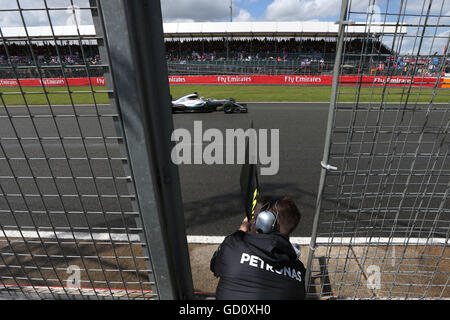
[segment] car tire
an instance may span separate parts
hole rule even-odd
[[[233,113],[234,105],[232,102],[228,102],[223,105],[223,109],[224,113]]]

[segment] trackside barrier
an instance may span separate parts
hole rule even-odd
[[[217,75],[215,76],[173,76],[169,77],[169,84],[263,84],[286,85],[332,85],[333,75],[235,75],[231,76],[227,75]],[[434,87],[438,81],[438,86],[442,86],[442,81],[435,77],[403,77],[397,76],[393,77],[379,76],[340,76],[340,83],[343,85],[368,85],[383,86],[386,84],[390,86],[407,86],[411,85],[417,87]]]
[[[168,78],[171,85],[182,84],[247,84],[298,85],[331,85],[333,76],[329,75],[318,75],[314,76],[308,75],[236,75],[232,76],[226,75],[216,75],[212,76],[172,76]],[[392,86],[434,87],[438,81],[437,87],[450,88],[450,79],[431,77],[372,76],[340,76],[340,85],[354,85],[383,86],[386,84]],[[15,87],[19,85],[24,86],[41,86],[42,82],[46,86],[74,86],[105,85],[105,77],[93,77],[89,78],[85,77],[83,78],[51,78],[37,79],[0,79],[0,87]]]
[[[71,86],[78,86],[101,85],[105,85],[106,83],[104,77],[92,77],[90,82],[88,77],[83,77],[81,78],[49,78],[37,79],[0,79],[0,87],[16,87],[20,84],[22,86],[42,86],[42,84],[46,86],[56,86],[54,87],[70,85]]]
[[[177,167],[170,160],[170,135],[173,131],[172,114],[166,106],[171,103],[165,61],[160,1],[90,0],[81,8],[43,0],[31,10],[50,28],[51,35],[34,35],[27,26],[25,17],[28,10],[21,1],[13,1],[1,12],[19,17],[24,31],[20,39],[29,49],[31,60],[28,65],[17,65],[11,54],[18,40],[3,33],[8,21],[0,19],[0,45],[7,56],[7,62],[0,68],[10,79],[0,79],[0,86],[13,88],[14,94],[23,98],[22,104],[13,104],[0,92],[0,298],[57,299],[189,299],[194,295]],[[71,77],[74,67],[63,63],[68,42],[79,47],[80,63],[76,67],[79,78]],[[63,35],[53,26],[59,22],[52,20],[60,11],[68,14],[67,26],[73,33]],[[39,60],[40,49],[46,50],[51,47],[55,50],[55,65],[42,64]],[[55,87],[68,98],[62,106],[49,98],[49,87]],[[96,36],[81,34],[80,16],[82,21],[92,19]],[[92,65],[89,61],[92,40],[98,47],[101,65]],[[24,94],[31,94],[43,99],[41,104],[30,107]],[[90,96],[89,103],[80,104],[73,97],[81,92]],[[98,85],[109,99],[100,103],[96,96]],[[44,77],[50,68],[55,78]],[[25,73],[37,79],[23,79]],[[36,86],[30,90],[23,90],[22,86]],[[72,86],[83,86],[81,91]]]
[[[386,5],[385,1],[370,1],[366,10],[359,9],[361,1],[342,0],[333,82],[331,92],[318,192],[307,266],[306,281],[309,295],[323,298],[332,296],[342,299],[450,299],[450,251],[448,246],[450,234],[450,211],[449,206],[450,184],[449,134],[450,120],[448,90],[438,88],[450,85],[447,79],[439,80],[445,73],[450,55],[450,36],[447,23],[449,0],[423,0],[419,6],[407,1],[395,1],[395,6]],[[377,37],[367,32],[360,49],[348,51],[342,44],[352,39],[351,28],[357,25],[369,27],[373,23],[383,28],[395,23],[398,28],[394,34]],[[388,62],[384,83],[367,76],[365,66],[380,57],[380,53],[369,46],[375,40],[384,43],[390,52],[390,57],[384,57]],[[423,65],[399,65],[405,68],[405,78],[391,77],[400,62],[427,60],[438,59],[439,63],[431,67],[438,79],[418,78],[417,74],[423,71]],[[356,56],[361,60],[355,64],[359,79],[374,79],[369,86],[347,86],[346,75],[342,75],[347,58]],[[418,82],[431,88],[410,90]],[[393,83],[403,86],[400,90],[390,90]],[[401,25],[407,25],[407,34],[400,33]],[[399,83],[408,79],[412,81],[404,85]],[[390,100],[395,94],[397,102]]]
[[[444,78],[443,80],[443,84],[440,86],[443,88],[450,88],[450,78]]]

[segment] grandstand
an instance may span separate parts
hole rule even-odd
[[[331,74],[334,57],[338,25],[331,22],[206,22],[204,23],[164,23],[164,34],[169,75],[248,74]],[[105,68],[98,51],[94,25],[82,26],[54,26],[53,31],[49,26],[31,27],[18,27],[2,28],[0,35],[3,43],[0,47],[0,78],[15,78],[62,77],[60,65],[63,65],[67,77],[102,76]],[[382,39],[394,33],[406,35],[406,27],[355,24],[348,27],[348,34],[352,38],[345,43],[345,71],[349,74],[361,72],[370,73],[375,70],[382,73],[387,59],[397,55],[383,44]],[[363,45],[370,58],[364,71],[355,68]],[[401,74],[407,72],[412,60],[403,59],[392,65],[397,70],[391,74]],[[438,61],[435,57],[419,61],[427,72],[431,72]],[[37,70],[28,67],[37,62],[41,67],[41,75],[37,74]],[[8,62],[8,56],[15,69],[13,70]],[[33,45],[28,45],[31,40]]]

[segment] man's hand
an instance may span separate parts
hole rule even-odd
[[[239,229],[240,230],[244,232],[248,232],[249,231],[250,223],[249,224],[248,220],[246,216],[244,220],[243,220]]]

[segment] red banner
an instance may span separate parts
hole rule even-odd
[[[240,84],[256,84],[293,85],[332,85],[332,75],[230,75],[218,75],[216,76],[173,76],[169,77],[169,84],[173,85],[178,84],[217,84],[221,85]],[[339,80],[342,85],[367,85],[384,86],[386,83],[390,86],[409,86],[410,83],[413,86],[421,86],[432,87],[436,84],[437,78],[433,77],[409,77],[363,76],[353,76],[341,76]],[[442,78],[438,85],[439,87],[442,82]]]
[[[236,84],[284,84],[327,85],[331,85],[332,76],[324,75],[326,76],[320,75],[315,76],[307,75],[217,75],[213,76],[173,76],[169,77],[169,84],[221,84],[225,85]]]
[[[170,85],[185,84],[191,84],[240,85],[244,84],[255,85],[260,85],[264,84],[273,85],[332,85],[332,75],[215,75],[213,76],[170,76],[168,80]],[[404,77],[398,76],[394,77],[378,76],[361,76],[351,75],[349,76],[341,76],[339,80],[341,85],[365,85],[384,86],[386,83],[390,86],[409,86],[410,84],[415,87],[434,87],[438,78],[434,77]],[[91,84],[88,77],[83,78],[46,78],[42,81],[45,86],[70,86],[105,85],[105,81],[104,77],[91,77]],[[41,79],[19,79],[20,85],[25,86],[42,86]],[[15,79],[0,79],[0,87],[17,87],[19,82]],[[441,78],[437,86],[441,87],[445,79]]]
[[[70,86],[85,86],[90,85],[89,78],[85,77],[81,78],[67,78],[67,83],[65,78],[45,78],[41,80],[39,79],[19,79],[20,86],[41,86],[43,81],[44,86],[65,86],[68,84]],[[0,87],[14,87],[18,86],[18,81],[15,79],[0,79]],[[91,77],[91,85],[105,85],[105,81],[104,77]]]
[[[414,87],[434,87],[439,78],[433,77],[405,77],[397,76],[393,77],[383,76],[340,76],[340,85],[360,85],[383,86],[387,84],[389,86],[409,86],[410,84]],[[443,82],[442,77],[437,85],[440,87]]]

